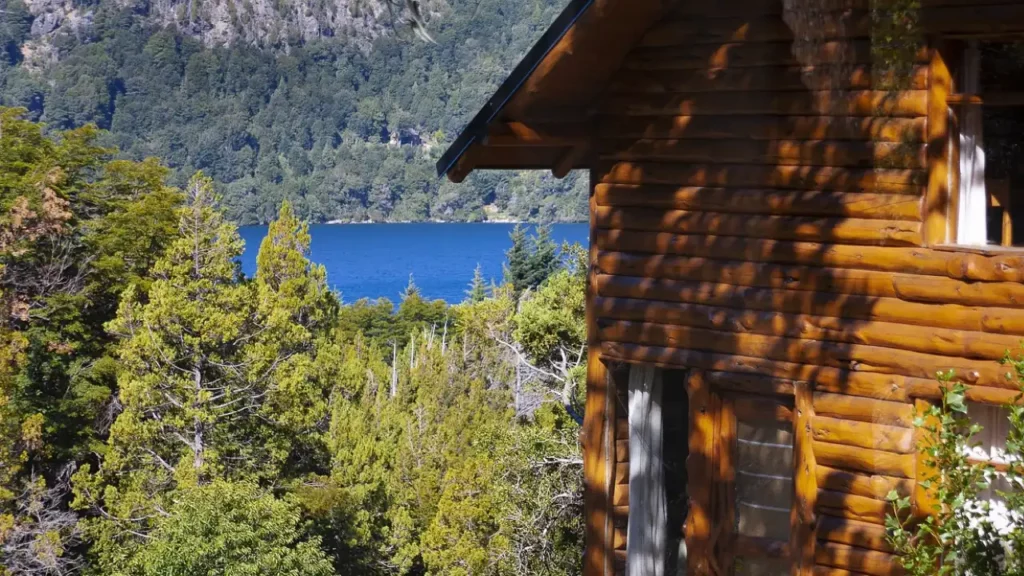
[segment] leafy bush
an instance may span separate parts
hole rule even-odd
[[[1010,521],[1008,526],[998,526],[992,521],[990,504],[979,500],[979,495],[992,487],[998,473],[991,464],[971,461],[968,450],[978,444],[973,440],[983,427],[968,420],[965,384],[956,380],[952,372],[939,374],[942,387],[942,401],[916,416],[915,424],[930,439],[922,449],[929,475],[917,482],[934,500],[933,510],[919,510],[916,516],[912,514],[912,497],[891,492],[888,496],[894,511],[886,520],[889,543],[901,557],[901,562],[909,576],[1002,574],[1024,575],[1024,418],[1024,406],[1018,402],[1008,406],[1010,426],[1006,446],[1006,458],[1009,462],[1006,479],[1012,490],[995,492],[1005,501]],[[1024,359],[1013,359],[1008,354],[1003,362],[1013,368],[1019,380],[1024,373]]]

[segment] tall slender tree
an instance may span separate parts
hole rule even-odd
[[[481,302],[487,297],[487,285],[483,276],[481,264],[480,266],[479,262],[474,270],[474,275],[469,288],[466,292],[468,301],[473,302]]]

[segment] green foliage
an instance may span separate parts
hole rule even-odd
[[[102,447],[116,369],[112,339],[102,327],[114,314],[120,292],[150,268],[173,235],[167,224],[174,221],[180,195],[162,184],[164,169],[153,162],[111,161],[113,152],[97,145],[98,131],[88,127],[44,137],[42,126],[24,120],[25,110],[0,108],[0,526],[0,545],[9,546],[17,534],[31,533],[41,522],[29,513],[58,514],[67,501],[51,494],[57,487],[39,487],[39,478],[58,481],[69,462],[81,461]],[[41,492],[45,506],[23,507],[25,499]],[[74,564],[74,557],[52,554],[54,565]],[[74,531],[69,522],[53,533],[68,534]]]
[[[309,263],[309,230],[286,201],[258,251],[256,277],[246,279],[239,271],[240,238],[219,205],[211,180],[197,173],[183,193],[163,183],[169,172],[156,161],[113,160],[92,127],[62,132],[52,139],[19,111],[0,110],[0,370],[0,573],[175,574],[534,574],[555,576],[580,572],[582,470],[575,411],[586,353],[583,327],[584,253],[580,247],[563,247],[564,264],[543,232],[531,241],[524,260],[530,270],[549,270],[547,278],[520,295],[509,285],[485,287],[478,273],[474,297],[457,306],[424,299],[411,279],[397,307],[385,300],[344,305],[327,287],[324,268]],[[165,38],[150,45],[150,53],[167,55],[177,46]]]
[[[878,89],[897,90],[909,88],[908,83],[918,60],[917,56],[924,44],[924,39],[920,23],[921,0],[873,0],[871,7],[872,26],[871,31],[871,43],[872,59],[880,81]]]
[[[1011,463],[1007,478],[1013,490],[998,494],[1005,499],[1011,515],[1011,527],[1002,530],[993,523],[989,515],[989,503],[978,503],[978,495],[991,486],[996,473],[991,464],[970,462],[968,454],[981,427],[967,419],[966,386],[950,372],[939,374],[942,385],[942,401],[915,418],[915,425],[924,432],[929,441],[921,448],[931,475],[917,481],[935,500],[934,510],[921,511],[924,520],[911,518],[911,496],[891,492],[888,496],[894,511],[886,520],[887,540],[900,555],[900,562],[910,575],[924,575],[1024,574],[1024,555],[1017,545],[1024,537],[1024,525],[1020,521],[1024,506],[1024,469],[1022,465],[1024,429],[1024,410],[1018,405],[1009,406],[1011,428],[1007,444],[1007,458]],[[1013,364],[1019,378],[1024,372],[1024,362],[1007,357],[1006,362]]]
[[[166,511],[174,506],[180,490],[218,480],[271,482],[316,469],[321,455],[315,437],[307,437],[326,416],[328,389],[333,383],[337,347],[328,338],[336,319],[337,301],[325,286],[324,268],[308,263],[309,230],[295,218],[287,204],[273,224],[257,258],[257,277],[251,282],[242,279],[236,261],[243,247],[235,229],[215,207],[211,182],[200,174],[188,186],[188,205],[179,210],[179,235],[152,268],[153,278],[145,301],[134,286],[126,291],[110,330],[119,335],[119,401],[123,409],[113,424],[102,464],[94,474],[88,465],[75,475],[76,506],[101,513],[88,524],[97,567],[108,572],[139,561]]]
[[[327,576],[335,574],[328,559],[320,548],[318,538],[304,538],[299,508],[275,497],[252,484],[216,481],[208,485],[188,487],[178,491],[172,505],[154,523],[153,529],[144,544],[128,565],[110,573],[127,576],[204,576],[208,575],[239,576],[271,575],[276,576]]]
[[[563,7],[560,1],[458,0],[433,6],[429,30],[437,44],[410,39],[409,33],[386,33],[369,44],[364,37],[347,37],[344,30],[304,44],[283,39],[268,50],[241,40],[229,46],[207,47],[193,36],[158,27],[158,22],[123,2],[91,1],[93,20],[72,32],[58,32],[56,62],[20,62],[26,35],[26,12],[16,0],[0,17],[0,105],[22,106],[55,129],[67,129],[90,123],[111,131],[106,140],[120,147],[124,158],[162,157],[172,168],[171,183],[183,187],[192,173],[201,170],[215,180],[229,218],[240,224],[269,222],[286,199],[304,221],[426,220],[475,221],[498,218],[545,221],[586,219],[586,179],[573,175],[562,181],[540,172],[475,174],[461,186],[436,178],[434,162]],[[238,11],[244,27],[259,27],[246,19],[247,9]],[[194,34],[203,28],[199,22],[183,29]],[[316,18],[326,5],[302,16]]]
[[[483,301],[487,296],[487,286],[482,273],[482,267],[478,264],[474,270],[474,275],[471,281],[469,288],[466,292],[467,299],[469,302],[478,303]]]
[[[510,234],[512,245],[506,253],[505,281],[510,284],[517,293],[536,288],[557,270],[560,264],[557,246],[551,238],[549,226],[540,226],[533,235],[528,236],[525,228],[518,224]]]

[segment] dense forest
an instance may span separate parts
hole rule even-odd
[[[231,575],[579,574],[582,548],[581,465],[578,433],[585,355],[583,250],[575,245],[557,249],[542,231],[530,238],[519,228],[510,240],[505,283],[487,286],[479,273],[458,306],[425,300],[411,282],[397,305],[385,300],[343,306],[325,284],[325,270],[308,261],[309,233],[290,203],[283,203],[259,249],[255,277],[244,277],[237,262],[243,247],[235,226],[226,217],[210,179],[198,173],[181,188],[166,184],[172,172],[154,160],[130,161],[99,145],[108,137],[92,127],[46,133],[22,108],[0,110],[0,574]]]
[[[169,183],[181,187],[199,169],[214,180],[228,218],[241,224],[269,222],[286,199],[301,218],[311,221],[471,221],[503,219],[546,221],[585,220],[586,183],[575,174],[561,181],[541,172],[480,173],[459,187],[436,177],[433,163],[557,14],[562,2],[551,0],[439,0],[421,3],[431,42],[415,36],[401,14],[391,16],[377,4],[376,17],[355,18],[363,2],[250,1],[88,0],[57,2],[42,0],[0,0],[0,105],[28,108],[30,120],[44,122],[50,131],[67,130],[93,123],[106,131],[100,143],[118,148],[123,159],[161,158],[171,169]]]

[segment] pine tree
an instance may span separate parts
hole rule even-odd
[[[111,573],[128,564],[149,540],[147,535],[160,527],[158,520],[175,504],[178,490],[207,485],[213,481],[280,481],[301,444],[307,461],[315,457],[316,424],[325,418],[329,388],[334,378],[333,345],[326,338],[335,321],[336,301],[326,286],[324,269],[306,261],[309,233],[286,205],[257,256],[257,277],[253,282],[243,281],[237,262],[243,246],[236,229],[217,211],[211,181],[199,174],[188,184],[188,205],[180,211],[179,236],[155,266],[147,300],[134,288],[127,290],[110,330],[122,338],[118,350],[121,363],[119,402],[123,408],[113,425],[101,468],[95,474],[85,465],[75,477],[76,506],[102,511],[90,526],[99,568]]]
[[[524,227],[517,224],[509,235],[513,245],[506,252],[505,278],[505,282],[511,284],[514,290],[518,293],[528,288],[530,279],[530,255],[532,251],[531,242]]]
[[[551,238],[551,231],[549,226],[539,226],[532,240],[532,249],[527,260],[527,267],[529,271],[527,278],[527,286],[531,289],[537,288],[559,268],[558,247]]]
[[[482,268],[479,263],[478,263],[474,271],[474,275],[469,288],[466,292],[468,302],[481,303],[487,296],[487,285],[483,277]]]
[[[550,237],[550,226],[539,226],[535,234],[528,236],[526,230],[518,224],[510,235],[512,245],[506,254],[505,282],[511,284],[516,294],[537,288],[541,284],[559,268],[558,247]]]

